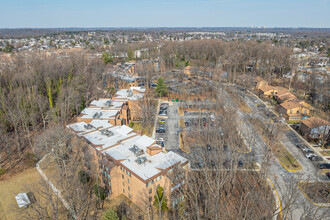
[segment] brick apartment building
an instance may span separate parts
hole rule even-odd
[[[164,189],[170,206],[176,204],[184,199],[181,188],[184,187],[184,179],[189,165],[188,160],[173,152],[165,152],[161,146],[157,145],[155,140],[147,136],[141,136],[135,133],[132,128],[125,125],[119,125],[115,126],[104,120],[96,119],[87,123],[83,121],[66,126],[77,135],[84,138],[95,150],[99,162],[102,179],[110,198],[123,194],[143,210],[145,209],[146,204],[152,204],[157,187],[162,186]]]

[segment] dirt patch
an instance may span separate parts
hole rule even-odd
[[[326,156],[330,156],[330,151],[319,151],[322,155]]]
[[[180,148],[183,152],[188,153],[190,152],[190,148],[188,144],[186,142],[186,132],[180,132],[179,137]]]
[[[304,183],[299,183],[299,185],[301,189],[312,202],[317,203],[330,203],[330,183],[306,183],[302,182]]]

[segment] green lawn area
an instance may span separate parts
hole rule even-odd
[[[150,137],[152,136],[153,128],[153,126],[149,126],[147,127],[141,128],[141,123],[139,122],[133,122],[133,126],[131,126],[135,132],[140,130],[141,131],[143,132],[141,133]]]

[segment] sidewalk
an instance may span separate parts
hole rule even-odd
[[[54,185],[45,174],[40,167],[40,163],[48,156],[51,154],[49,153],[45,155],[36,165],[37,170],[39,173],[43,178],[49,185],[50,186],[54,193],[60,200],[63,204],[64,206],[70,213],[75,220],[78,219],[74,211],[75,210],[72,210],[68,203],[63,197],[61,194],[61,191],[57,189]]]

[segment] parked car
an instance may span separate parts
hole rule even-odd
[[[156,133],[165,133],[165,129],[163,128],[158,128],[157,130],[156,128]]]
[[[190,126],[190,123],[189,122],[185,122],[185,126],[188,127]]]
[[[304,145],[300,144],[296,144],[296,147],[300,149],[303,148],[308,148]]]
[[[312,153],[305,153],[305,157],[309,159],[311,159],[311,157],[313,157],[318,156],[316,154]]]
[[[309,158],[311,161],[320,161],[324,160],[320,157],[316,155]]]
[[[188,112],[186,111],[184,111],[184,115],[188,114]]]
[[[160,128],[165,128],[165,124],[163,123],[159,123],[158,126]]]
[[[161,119],[160,121],[159,119],[159,123],[165,123],[167,121],[165,119]]]
[[[330,172],[327,172],[326,175],[330,180]]]
[[[305,148],[301,150],[306,154],[307,153],[315,154],[314,153],[314,151],[312,149],[308,148]]]
[[[156,141],[164,141],[164,138],[157,138]]]
[[[161,111],[160,110],[159,115],[163,116],[167,116],[167,111],[165,110],[166,111]]]
[[[211,145],[208,144],[207,147],[208,151],[211,151],[212,149]]]
[[[330,164],[326,163],[322,163],[324,164],[320,164],[317,166],[321,169],[330,169]]]
[[[160,110],[167,110],[167,106],[162,106],[161,105]]]
[[[238,162],[238,167],[243,167],[243,163],[240,159]]]

